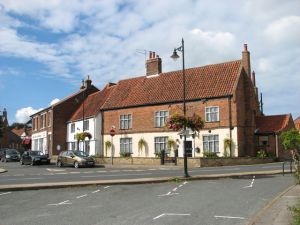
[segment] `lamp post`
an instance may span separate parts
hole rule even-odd
[[[83,115],[82,113],[82,121],[83,125],[82,123],[83,128],[82,126],[82,132],[86,131],[85,130],[84,125],[84,118],[85,120],[84,115],[85,111],[84,113],[84,108],[85,94],[85,89],[83,89],[83,98],[82,111]],[[85,152],[85,138],[84,136],[83,145],[83,152]],[[84,87],[84,80],[82,80],[82,84]]]
[[[174,49],[174,51],[171,57],[175,62],[179,57],[179,56],[176,51],[180,51],[182,54],[182,70],[183,88],[183,109],[184,117],[186,117],[186,84],[185,71],[185,67],[184,48],[184,40],[182,37],[182,45],[179,47]],[[183,133],[184,139],[183,149],[184,159],[184,176],[187,177],[185,178],[190,177],[188,173],[187,159],[186,148],[186,125],[184,125],[184,129]]]

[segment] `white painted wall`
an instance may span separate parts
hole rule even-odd
[[[133,151],[132,157],[155,157],[154,150],[155,152],[154,139],[156,137],[168,137],[172,139],[177,142],[178,148],[178,156],[183,158],[183,139],[181,139],[177,132],[160,132],[158,133],[143,133],[135,134],[119,135],[115,135],[112,140],[111,135],[104,135],[103,143],[104,143],[108,140],[113,142],[114,150],[114,156],[119,158],[120,154],[120,138],[132,138],[132,153]],[[224,152],[224,139],[230,137],[229,131],[228,127],[224,129],[219,129],[211,130],[211,133],[205,130],[201,131],[195,138],[195,144],[193,139],[191,136],[186,139],[188,141],[192,141],[192,146],[196,148],[199,147],[201,152],[198,154],[193,152],[193,156],[198,157],[203,156],[203,135],[215,135],[213,134],[219,135],[219,152],[220,150],[219,156],[223,156]],[[232,131],[232,138],[234,145],[234,156],[237,156],[238,150],[236,145],[237,141],[237,130],[235,127]],[[143,152],[139,154],[138,147],[138,143],[141,138],[145,140],[148,146],[146,152],[144,147]],[[104,156],[111,157],[111,149],[107,151],[106,155],[104,144],[102,144],[104,151]]]
[[[101,113],[97,114],[96,117],[95,117],[87,119],[89,120],[89,129],[87,130],[86,131],[92,134],[92,137],[90,141],[90,155],[103,155],[103,150],[102,135],[101,130],[102,132],[102,117]],[[76,142],[75,134],[79,132],[82,132],[83,124],[82,120],[80,121],[73,122],[75,123],[75,133],[71,133],[71,124],[73,123],[68,123],[67,126],[67,142]],[[81,141],[79,144],[79,149],[83,149],[83,144]]]
[[[32,143],[31,150],[37,150],[41,151],[45,154],[48,154],[47,143],[47,131],[43,131],[41,132],[40,132],[32,134]]]

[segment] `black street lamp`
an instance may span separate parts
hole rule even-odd
[[[174,49],[174,51],[171,57],[175,62],[179,57],[178,53],[177,55],[177,51],[183,52],[182,53],[182,70],[183,88],[183,109],[184,117],[186,117],[186,84],[185,71],[185,67],[184,48],[184,40],[182,37],[182,45],[179,47]],[[184,157],[184,175],[186,178],[191,176],[188,173],[187,159],[186,148],[186,125],[184,125],[183,135],[184,137],[183,151]]]

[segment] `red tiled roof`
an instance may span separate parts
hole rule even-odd
[[[288,124],[288,122],[291,116],[291,114],[287,114],[285,115],[280,115],[264,116],[256,117],[256,126],[258,130],[258,133],[276,133],[282,131]]]
[[[12,128],[14,129],[10,130],[18,136],[21,136],[24,132],[24,128],[16,129],[18,128]]]
[[[177,71],[162,73],[156,76],[149,77],[143,76],[119,81],[112,92],[110,96],[101,109],[109,109],[143,105],[170,102],[182,101],[183,95],[183,87],[182,70]],[[232,95],[234,91],[234,86],[240,72],[241,66],[241,60],[228,62],[200,67],[186,69],[186,100],[200,99],[204,98],[217,97]]]
[[[101,107],[104,103],[111,92],[114,88],[114,86],[106,86],[102,91],[98,91],[92,94],[90,94],[78,108],[71,117],[70,120],[70,121],[74,121],[79,120],[83,118],[83,103],[84,105],[84,117],[86,118],[94,116],[98,113]]]

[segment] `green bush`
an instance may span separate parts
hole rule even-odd
[[[216,152],[212,152],[204,151],[203,154],[204,157],[209,158],[217,158],[218,156]]]
[[[257,157],[263,159],[267,157],[267,155],[265,151],[263,150],[261,150],[257,152]]]
[[[298,202],[295,206],[291,207],[288,207],[288,208],[292,213],[293,218],[292,225],[299,225],[300,223],[300,202]]]
[[[133,153],[127,152],[120,152],[120,156],[123,157],[131,157],[131,154]]]

